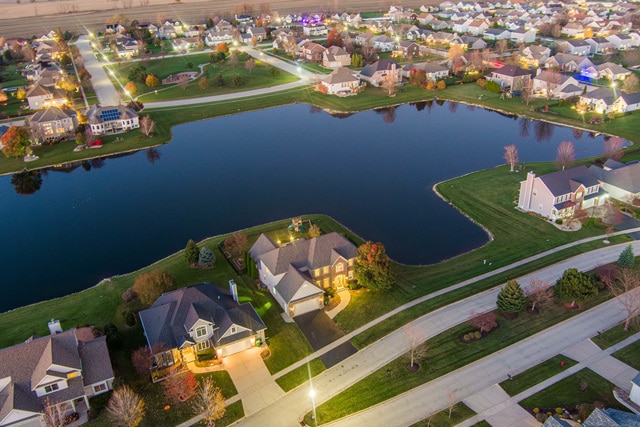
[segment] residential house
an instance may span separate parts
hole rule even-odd
[[[577,22],[569,22],[561,29],[561,33],[569,37],[580,38],[584,38],[585,29],[583,25]]]
[[[373,64],[369,64],[364,67],[360,73],[361,79],[377,87],[381,86],[385,80],[390,76],[399,84],[402,80],[402,68],[395,62],[389,59],[382,59]]]
[[[485,19],[476,19],[469,23],[467,28],[467,32],[472,36],[482,36],[485,31],[489,29],[489,22]]]
[[[223,19],[222,19],[218,21],[214,27],[216,31],[221,32],[231,32],[234,30],[234,26],[230,23],[227,21]]]
[[[420,55],[420,49],[418,44],[411,41],[403,40],[398,43],[395,47],[394,52],[394,56],[397,56],[411,59]]]
[[[602,79],[607,79],[611,81],[622,81],[632,74],[631,71],[617,64],[608,62],[594,66],[597,72],[597,78]]]
[[[585,56],[590,55],[591,45],[584,40],[565,40],[557,43],[557,51],[570,54],[572,55]]]
[[[148,309],[139,312],[139,317],[147,343],[154,353],[154,364],[151,375],[162,370],[171,370],[186,364],[195,362],[200,354],[212,354],[218,359],[264,344],[266,326],[250,302],[238,303],[236,282],[230,281],[230,292],[210,283],[201,283],[162,294]]]
[[[495,82],[499,84],[501,88],[510,88],[514,90],[518,88],[523,88],[528,86],[531,76],[531,72],[514,65],[504,65],[503,67],[493,70],[487,79]]]
[[[345,67],[339,67],[332,71],[325,79],[321,80],[321,85],[325,88],[323,89],[327,94],[338,95],[346,95],[354,93],[361,87],[360,79],[357,74]]]
[[[457,33],[461,33],[463,34],[468,32],[469,28],[469,24],[473,22],[473,20],[469,18],[465,19],[461,19],[454,21],[452,27],[452,31]]]
[[[252,40],[254,37],[257,42],[261,42],[267,39],[267,33],[265,28],[263,27],[250,27],[246,30],[247,34],[251,34]]]
[[[88,422],[87,412],[90,408],[89,398],[111,390],[114,378],[105,337],[94,338],[91,328],[73,329],[63,332],[58,321],[51,321],[49,325],[51,334],[44,337],[32,337],[23,343],[0,350],[0,408],[0,426],[45,426],[44,411],[45,405],[55,405],[58,412],[64,417],[75,413],[79,414],[78,425]]]
[[[552,57],[551,57],[544,62],[545,68],[549,68],[556,69],[561,72],[580,72],[593,66],[594,64],[586,57],[564,53],[558,53]]]
[[[354,43],[357,45],[362,46],[369,45],[373,44],[373,39],[375,36],[372,32],[367,30],[368,31],[366,31],[362,33],[358,33],[354,39]]]
[[[341,289],[347,285],[347,281],[353,278],[354,261],[357,255],[357,247],[340,234],[333,232],[310,239],[301,239],[281,247],[266,236],[262,234],[248,252],[256,264],[260,278],[290,318],[323,308],[323,299],[324,289]]]
[[[37,83],[32,86],[32,88],[27,91],[26,96],[28,103],[30,109],[35,110],[51,106],[61,106],[67,104],[68,100],[65,92],[61,90],[53,88],[48,88]]]
[[[480,38],[472,36],[461,36],[461,41],[466,44],[468,49],[471,50],[481,50],[486,48],[488,43],[484,40]]]
[[[206,34],[204,41],[205,44],[210,47],[214,47],[220,44],[220,43],[224,43],[228,44],[232,43],[234,39],[232,31],[211,31]]]
[[[165,40],[169,39],[173,39],[177,37],[178,32],[175,26],[170,24],[165,24],[160,27],[159,28],[157,34],[159,39],[163,39]]]
[[[202,39],[198,36],[199,37],[177,38],[173,43],[174,49],[179,52],[186,52],[191,50],[196,47],[200,44]]]
[[[490,28],[483,32],[483,37],[488,40],[495,40],[510,39],[510,31],[504,29],[496,28]]]
[[[537,96],[558,99],[566,99],[581,95],[584,91],[585,85],[579,83],[575,78],[571,76],[549,71],[543,71],[539,69],[537,74],[532,81],[532,92]]]
[[[640,415],[633,413],[623,411],[612,408],[604,409],[595,408],[586,420],[584,420],[583,427],[635,427],[640,425]]]
[[[634,93],[621,93],[618,97],[614,102],[614,111],[625,113],[631,112],[640,109],[640,92],[636,92]]]
[[[580,95],[578,104],[598,113],[605,114],[614,111],[614,103],[617,99],[617,95],[615,89],[608,87],[599,87],[591,91]]]
[[[188,38],[200,37],[201,35],[201,31],[204,27],[205,26],[194,25],[190,25],[192,26],[187,26],[183,28],[182,35],[183,37]]]
[[[117,53],[119,57],[124,58],[130,58],[138,54],[139,50],[138,42],[134,38],[126,36],[117,36],[116,41]]]
[[[389,52],[393,51],[395,44],[395,40],[392,38],[385,35],[378,36],[374,36],[372,40],[374,48],[379,50],[381,52]]]
[[[410,63],[406,65],[402,68],[403,77],[409,78],[412,70],[420,70],[425,72],[426,79],[436,81],[448,77],[450,72],[449,68],[434,62],[424,62],[422,63]]]
[[[299,56],[304,59],[311,62],[316,62],[318,63],[322,61],[323,54],[326,49],[325,47],[317,43],[310,41],[305,41],[300,45]]]
[[[551,50],[549,47],[538,45],[530,45],[521,50],[520,55],[520,62],[525,66],[532,68],[538,68],[542,64],[549,58],[551,54]]]
[[[584,165],[564,170],[555,172],[537,177],[534,172],[528,172],[526,180],[521,182],[518,204],[518,208],[525,212],[533,212],[552,220],[573,216],[579,210],[586,209],[599,206],[605,202],[605,193],[596,177]]]
[[[614,34],[607,37],[605,39],[612,43],[617,50],[626,50],[634,47],[634,39],[630,35],[624,34]]]
[[[103,107],[95,103],[87,113],[87,123],[93,135],[100,135],[118,133],[137,128],[139,128],[139,120],[137,112],[131,108],[122,105],[114,106],[107,106]]]
[[[327,68],[336,69],[342,67],[347,67],[351,65],[351,57],[349,53],[341,47],[337,46],[332,46],[323,51],[322,56],[322,65]]]
[[[637,374],[631,381],[631,389],[629,393],[629,399],[634,403],[637,405],[640,405],[640,374]]]
[[[44,142],[60,140],[73,136],[78,125],[76,112],[70,109],[55,107],[49,107],[45,109],[38,111],[28,118],[29,125],[32,131],[32,135],[36,137],[39,142]]]
[[[511,32],[510,38],[512,42],[516,44],[527,43],[531,43],[535,42],[536,36],[536,31],[532,29],[527,30],[523,28],[519,28]]]
[[[36,61],[43,59],[48,60],[57,59],[65,52],[61,52],[57,42],[53,41],[43,41],[38,44],[36,48],[35,57]]]
[[[595,37],[589,38],[583,40],[590,45],[590,55],[599,54],[605,54],[610,53],[615,50],[615,45],[606,39],[601,37]]]
[[[424,26],[425,26],[429,25],[432,21],[437,19],[430,13],[424,12],[419,15],[418,15],[417,19],[418,23]]]
[[[630,202],[634,199],[640,197],[640,162],[623,163],[608,159],[602,167],[594,165],[590,166],[589,170],[600,182],[603,189],[612,197],[618,200],[626,202]]]
[[[308,26],[303,26],[303,34],[304,34],[310,37],[320,37],[328,35],[328,28],[324,25],[310,25]]]

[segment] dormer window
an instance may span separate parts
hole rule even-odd
[[[206,326],[201,326],[203,327],[198,327],[195,332],[196,332],[196,338],[200,338],[206,336],[207,332],[206,330]]]
[[[53,383],[44,387],[44,390],[46,394],[51,393],[58,390],[59,388],[58,384],[57,383]]]
[[[237,332],[237,328],[236,326],[232,326],[230,330],[231,334],[235,334]]]

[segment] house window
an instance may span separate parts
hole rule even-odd
[[[104,391],[108,388],[107,387],[105,383],[100,383],[102,384],[95,385],[93,388],[95,393],[99,393]]]
[[[344,264],[342,263],[338,263],[336,266],[336,272],[339,273],[343,272],[344,270]]]
[[[203,351],[209,348],[210,348],[210,341],[208,340],[207,340],[197,343],[196,348],[197,346],[197,351]]]
[[[199,326],[196,330],[196,338],[198,338],[206,336],[206,327],[204,326],[200,327]]]
[[[59,388],[58,384],[56,383],[45,386],[44,389],[45,393],[51,393],[58,390]]]
[[[328,274],[329,272],[329,266],[325,266],[324,269],[324,274]]]
[[[235,334],[237,332],[237,328],[236,326],[232,326],[231,329],[231,334]]]
[[[578,192],[576,195],[576,199],[581,199],[583,197],[583,193],[582,192]]]

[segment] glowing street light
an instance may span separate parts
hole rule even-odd
[[[314,420],[314,424],[318,425],[317,424],[316,419],[316,415],[315,396],[316,394],[314,389],[311,386],[309,393],[310,399],[311,397],[312,409],[312,419]]]

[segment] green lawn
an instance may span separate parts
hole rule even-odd
[[[276,379],[276,381],[281,388],[286,392],[291,390],[308,381],[325,370],[326,369],[323,363],[320,359],[313,359],[309,364],[300,367]]]
[[[27,79],[21,75],[18,71],[18,67],[14,64],[0,66],[0,86],[6,88],[16,87],[21,86],[26,86],[28,83]]]
[[[632,324],[627,332],[625,332],[623,327],[625,323],[622,323],[606,331],[605,331],[598,335],[591,338],[594,343],[604,350],[622,341],[632,335],[640,331],[640,326]]]
[[[507,320],[499,316],[500,327],[481,340],[468,344],[461,341],[460,336],[475,329],[466,322],[456,326],[434,337],[427,341],[428,351],[420,369],[415,373],[407,371],[408,354],[401,356],[319,406],[317,410],[317,416],[320,421],[327,422],[349,415],[398,395],[469,364],[573,316],[579,313],[572,310],[566,310],[560,303],[551,303],[542,307],[542,313],[534,316],[523,311],[515,320]],[[602,291],[596,298],[583,303],[581,312],[597,305],[610,296]],[[385,387],[375,386],[384,383]]]
[[[459,402],[454,405],[449,417],[449,409],[444,410],[435,414],[430,417],[412,425],[411,427],[430,427],[451,426],[455,426],[477,414],[475,412],[462,402]]]
[[[607,406],[622,410],[626,410],[612,395],[615,386],[589,369],[583,369],[575,374],[520,402],[520,405],[526,408],[549,408],[566,407],[583,403],[591,404],[595,401],[601,401]]]
[[[513,376],[512,379],[503,381],[499,384],[510,396],[514,396],[569,368],[578,363],[570,358],[558,355],[550,359],[517,375]],[[564,361],[564,366],[561,365]]]
[[[637,355],[640,354],[640,340],[635,342],[623,348],[612,354],[616,358],[634,368],[640,371],[640,360]]]

